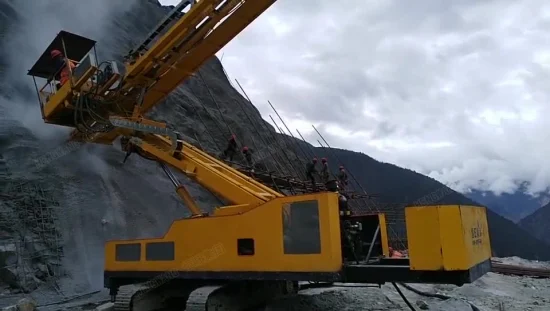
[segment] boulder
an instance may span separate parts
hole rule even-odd
[[[24,298],[20,300],[19,300],[17,304],[17,310],[20,311],[35,311],[36,309],[36,303],[33,299],[29,298]]]

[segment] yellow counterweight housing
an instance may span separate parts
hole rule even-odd
[[[162,238],[118,241],[107,242],[105,249],[105,271],[118,272],[130,271],[135,272],[200,271],[221,272],[241,271],[254,272],[337,272],[341,270],[342,264],[338,202],[338,197],[336,193],[325,192],[321,193],[276,198],[253,209],[244,209],[240,206],[231,206],[220,209],[210,216],[199,218],[187,218],[174,221],[166,235]]]
[[[441,205],[437,206],[423,206],[409,207],[405,209],[410,265],[411,270],[431,271],[442,270],[448,271],[459,270],[467,270],[491,258],[491,250],[489,233],[485,207],[458,205]]]

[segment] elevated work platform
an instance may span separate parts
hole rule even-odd
[[[95,41],[66,31],[61,31],[57,35],[28,72],[28,76],[32,76],[39,96],[39,103],[43,119],[46,123],[50,123],[72,127],[76,127],[75,118],[75,104],[73,100],[76,91],[90,91],[92,83],[90,79],[98,70],[95,57]],[[65,70],[68,81],[58,81]],[[52,57],[54,52],[59,53],[59,57],[60,63]],[[39,88],[36,78],[46,80]],[[96,89],[93,91],[97,92],[100,90]]]

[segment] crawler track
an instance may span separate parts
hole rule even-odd
[[[149,286],[145,283],[120,287],[116,297],[114,309],[118,311],[158,311],[181,310],[184,306],[186,311],[243,311],[259,307],[271,300],[294,294],[299,290],[297,283],[281,281],[239,281],[217,286],[212,285],[197,287],[193,285],[185,286],[184,283],[168,282],[157,287]]]
[[[207,287],[202,287],[192,292],[187,301],[186,306],[186,311],[202,311],[207,310],[208,304],[208,300],[209,296],[213,294],[217,290],[223,287],[221,286],[205,286]]]
[[[138,298],[149,290],[150,290],[149,286],[141,284],[137,284],[135,285],[131,285],[120,288],[118,293],[117,298],[114,304],[114,311],[132,311],[133,302]]]

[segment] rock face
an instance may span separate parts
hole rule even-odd
[[[12,287],[28,292],[37,288],[39,284],[47,280],[52,276],[59,273],[60,259],[62,254],[61,233],[58,226],[57,217],[57,201],[50,196],[50,192],[37,183],[32,182],[12,176],[4,166],[4,172],[2,176],[0,196],[3,198],[0,210],[0,280]]]
[[[83,2],[54,0],[35,2],[28,0],[14,1],[0,0],[0,79],[0,154],[3,160],[0,181],[2,199],[0,203],[0,280],[17,289],[30,291],[39,286],[48,284],[69,295],[103,287],[103,245],[106,240],[162,236],[174,219],[185,216],[187,212],[174,193],[172,184],[154,164],[133,156],[122,166],[123,153],[115,147],[90,145],[64,144],[68,130],[42,123],[32,83],[24,74],[59,30],[64,29],[98,40],[99,59],[119,59],[153,28],[167,10],[155,1],[111,1],[103,0]],[[302,170],[304,161],[297,158],[302,155],[290,138],[275,134],[273,128],[263,121],[257,109],[249,103],[231,86],[218,59],[212,58],[194,75],[169,96],[166,101],[150,113],[153,118],[166,121],[183,134],[190,142],[216,154],[220,153],[231,133],[237,134],[239,145],[248,145],[257,151],[255,155],[268,169],[284,174],[296,174],[296,170]],[[438,182],[410,171],[376,161],[365,155],[337,149],[339,158],[360,177],[359,181],[368,191],[388,194],[380,202],[382,208],[397,202],[412,202],[443,187]],[[512,254],[550,259],[550,253],[528,252],[523,248],[540,249],[541,243],[525,234],[511,223],[503,222],[497,215],[491,214],[491,236],[498,255]],[[219,200],[195,185],[190,185],[190,192],[205,211],[221,204]],[[458,193],[438,198],[431,194],[430,204],[470,202]],[[500,238],[501,229],[525,240],[513,243]],[[59,4],[63,4],[63,14],[58,12]]]
[[[23,75],[61,28],[98,40],[99,59],[119,59],[150,31],[165,14],[167,8],[159,6],[156,1],[127,1],[125,6],[102,0],[88,4],[51,0],[35,4],[24,1],[0,1],[6,19],[0,20],[1,32],[5,38],[0,44],[0,109],[3,120],[0,124],[0,152],[2,159],[0,226],[0,244],[5,250],[0,253],[0,272],[7,276],[0,279],[14,288],[29,291],[45,283],[42,279],[45,271],[56,270],[52,279],[57,281],[55,285],[68,295],[102,287],[103,247],[105,241],[114,238],[133,238],[162,236],[173,220],[187,215],[187,211],[173,192],[173,186],[158,167],[134,155],[122,166],[124,154],[115,147],[89,145],[84,147],[63,144],[67,131],[43,123],[40,117],[32,81]],[[172,94],[162,106],[151,112],[153,118],[167,121],[183,134],[189,141],[215,153],[220,153],[231,133],[236,133],[240,144],[247,144],[257,151],[255,156],[265,158],[277,149],[276,144],[269,144],[274,138],[273,129],[262,120],[256,108],[246,102],[231,86],[223,72],[220,62],[214,57],[193,77]],[[220,205],[221,201],[193,184],[189,190],[205,211]],[[43,212],[42,196],[48,197],[53,214],[40,217],[38,221],[28,222],[28,216]],[[59,240],[32,231],[45,226],[58,230]],[[67,20],[59,20],[59,13],[52,9],[61,3],[72,11]],[[101,25],[80,23],[86,15],[99,10],[93,17],[101,20]],[[13,54],[20,50],[25,51],[23,64],[12,65]],[[256,142],[264,142],[269,148],[256,147]],[[291,171],[288,167],[278,168],[278,171]],[[290,152],[285,154],[289,158],[297,157]]]

